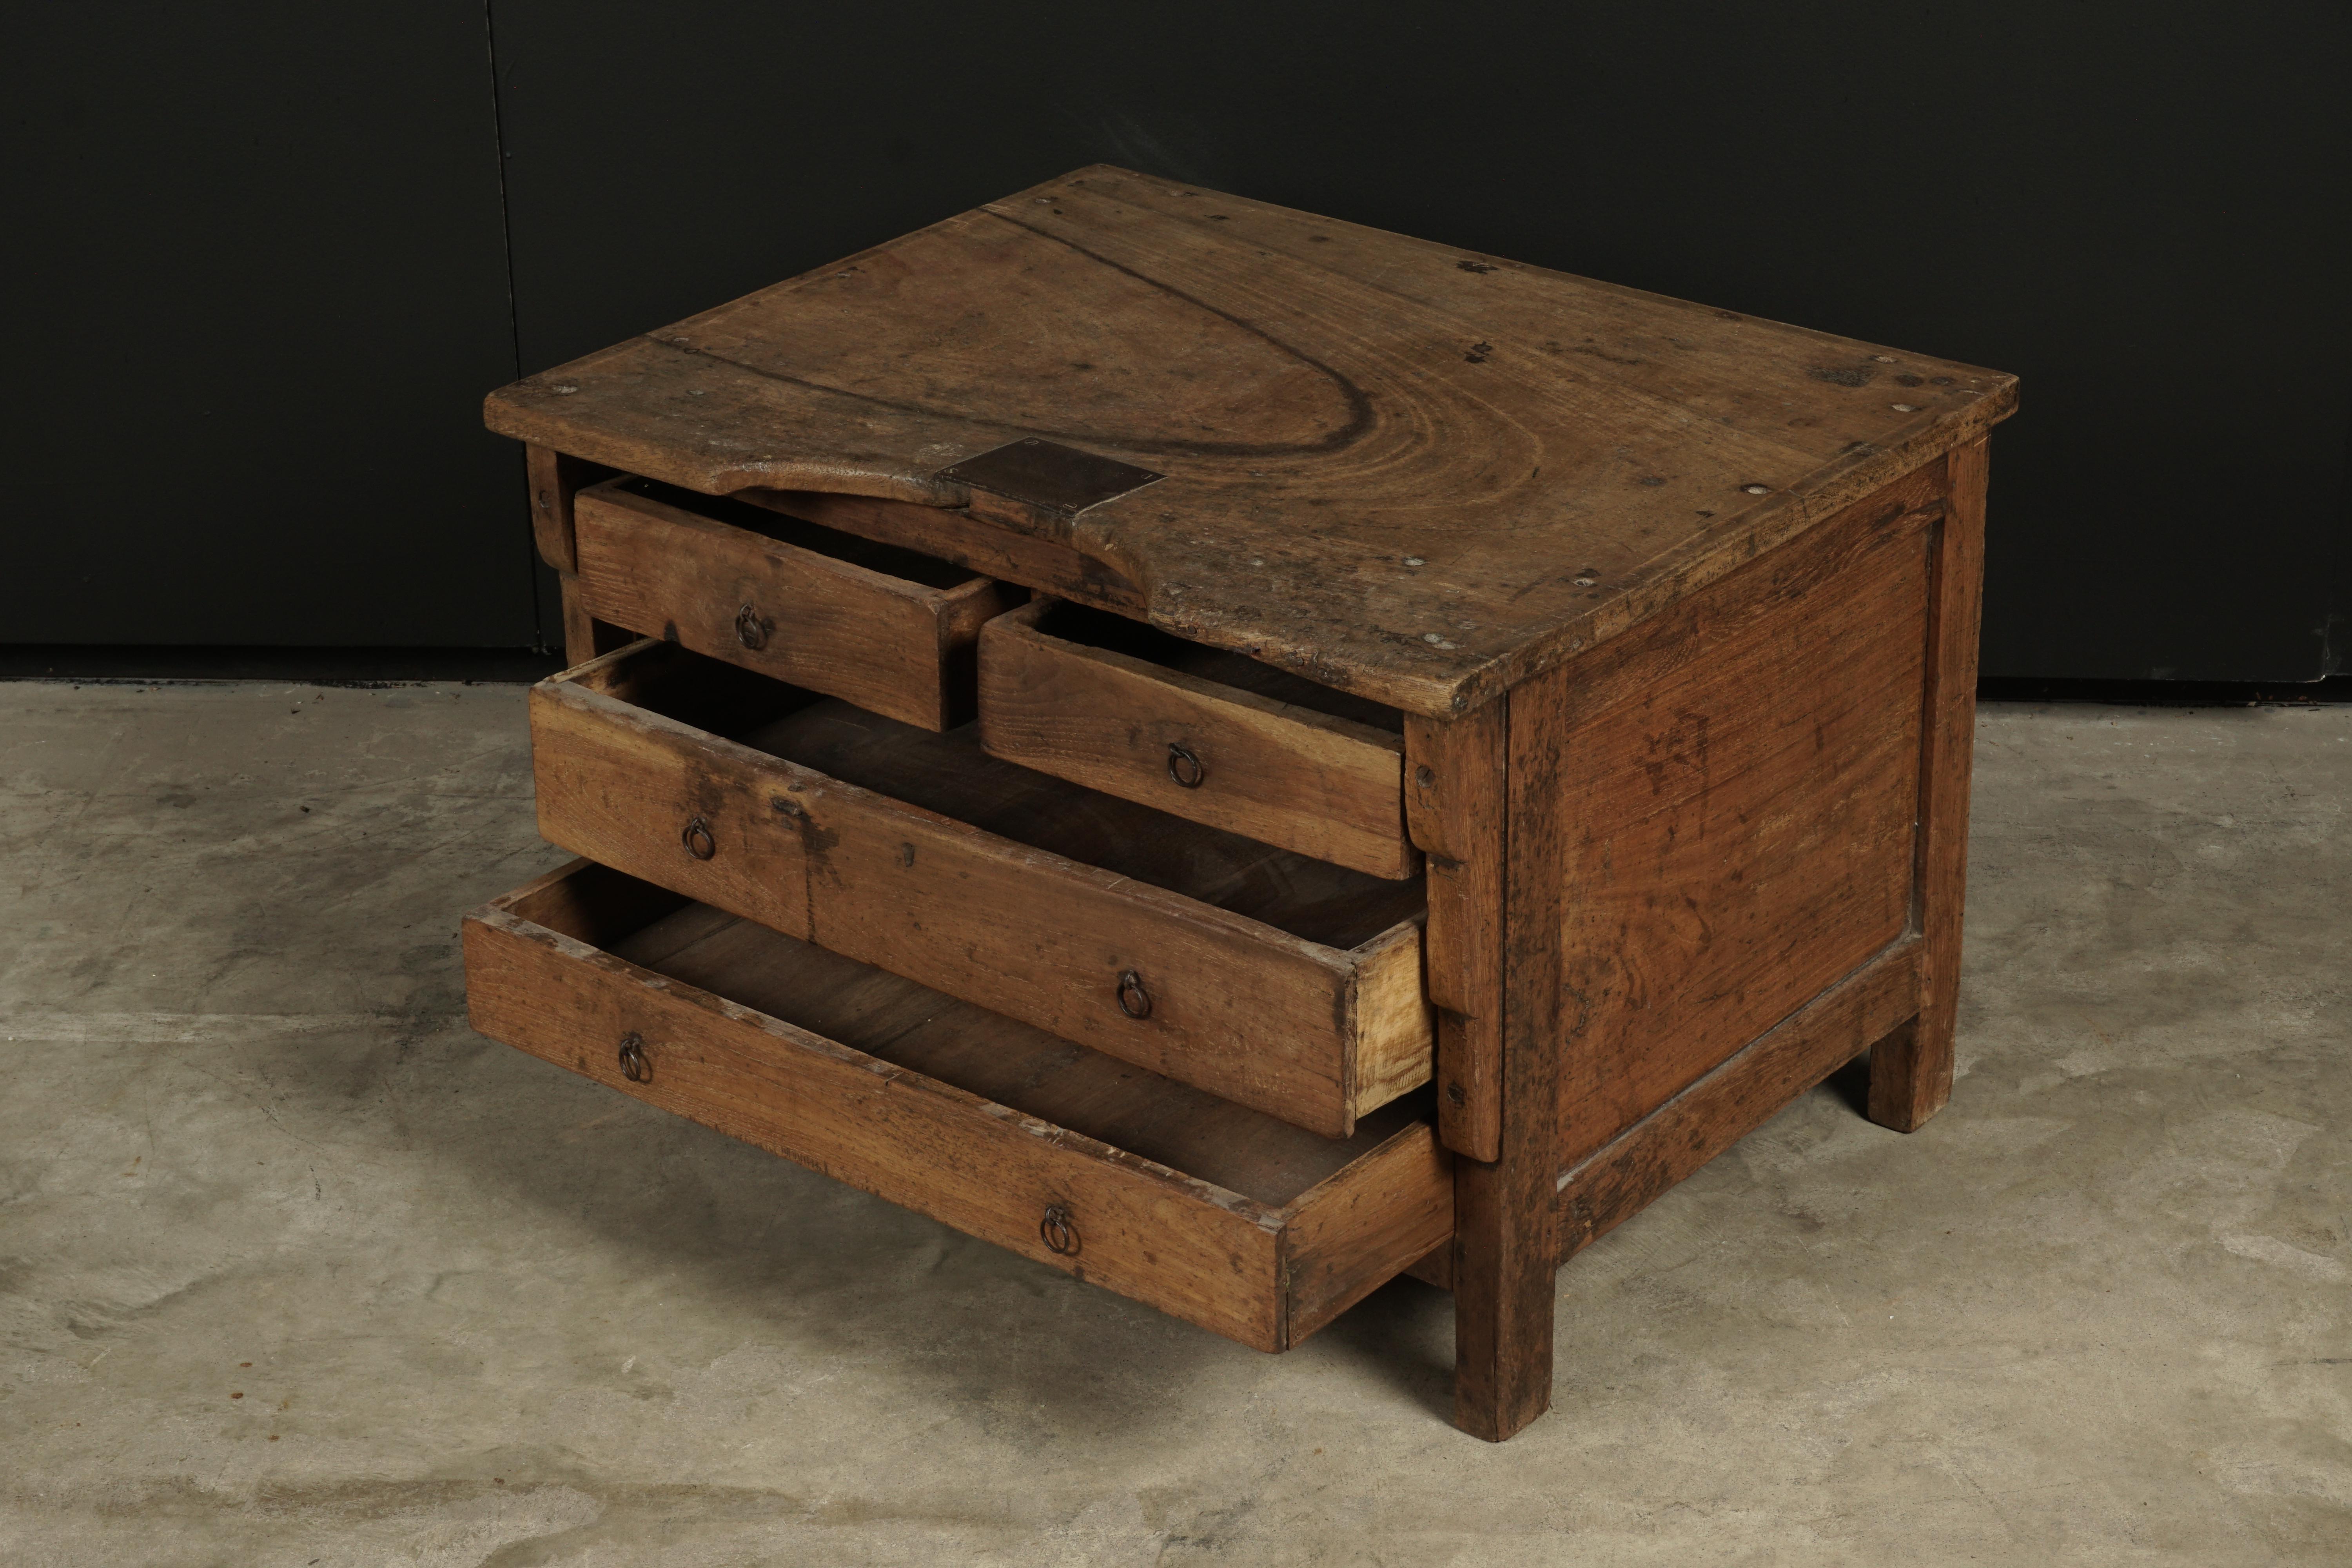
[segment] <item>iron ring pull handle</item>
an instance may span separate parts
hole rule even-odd
[[[1167,766],[1170,778],[1181,788],[1191,789],[1199,788],[1205,777],[1205,766],[1195,752],[1181,742],[1172,742],[1169,743]]]
[[[1039,1226],[1040,1237],[1050,1251],[1061,1256],[1075,1256],[1080,1251],[1082,1244],[1071,1210],[1067,1205],[1056,1203],[1047,1206]]]
[[[651,1058],[646,1049],[642,1034],[631,1030],[621,1037],[618,1048],[618,1061],[625,1078],[630,1082],[641,1084],[650,1082],[653,1073]]]
[[[688,853],[698,860],[710,860],[716,853],[716,841],[707,819],[699,814],[689,819],[681,835],[681,842]]]
[[[1117,999],[1121,1011],[1131,1019],[1141,1020],[1148,1018],[1152,1011],[1152,999],[1139,972],[1131,968],[1122,973],[1118,979]]]
[[[765,647],[774,623],[762,617],[752,604],[747,602],[741,605],[734,620],[735,632],[740,644],[748,649],[757,650]]]

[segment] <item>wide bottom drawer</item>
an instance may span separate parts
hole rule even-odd
[[[1351,1138],[1327,1139],[970,1004],[583,860],[478,909],[465,922],[470,1019],[480,1032],[957,1227],[1262,1350],[1286,1350],[1444,1241],[1453,1228],[1450,1160],[1434,1139],[1424,1092],[1360,1118]]]

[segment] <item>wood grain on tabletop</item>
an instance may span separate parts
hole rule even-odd
[[[1944,451],[1974,440],[2014,406],[2012,376],[1634,290],[1109,167],[1095,165],[493,393],[487,418],[501,433],[710,494],[756,489],[837,492],[953,509],[975,496],[940,469],[1015,439],[1037,437],[1166,476],[1071,516],[987,500],[990,515],[1071,547],[1131,583],[1143,615],[1171,632],[1298,668],[1318,681],[1430,716],[1448,716],[1612,636]]]

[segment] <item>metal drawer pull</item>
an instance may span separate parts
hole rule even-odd
[[[698,814],[688,821],[681,836],[683,845],[691,856],[699,860],[709,860],[716,853],[715,838],[705,818]]]
[[[1168,767],[1169,775],[1178,785],[1188,789],[1198,788],[1205,779],[1205,768],[1196,753],[1180,742],[1171,742],[1169,746]]]
[[[1130,969],[1120,974],[1117,994],[1119,1006],[1129,1017],[1139,1020],[1148,1018],[1152,1009],[1152,999],[1138,972]]]
[[[774,623],[762,618],[752,605],[746,603],[740,607],[735,619],[736,633],[741,645],[747,648],[757,650],[764,647]]]
[[[1041,1237],[1050,1250],[1059,1255],[1073,1256],[1079,1252],[1082,1245],[1070,1207],[1057,1203],[1046,1207],[1039,1227]]]
[[[625,1079],[634,1083],[648,1083],[653,1076],[650,1058],[646,1051],[642,1036],[633,1030],[621,1037],[618,1052],[618,1061]]]

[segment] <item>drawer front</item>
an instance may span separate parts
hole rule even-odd
[[[643,494],[623,479],[582,490],[573,504],[578,583],[593,616],[928,729],[941,730],[969,718],[974,647],[982,625],[1006,607],[1002,589],[989,578],[965,577],[947,587],[930,586],[751,531]]]
[[[984,744],[992,754],[1108,793],[1315,858],[1391,879],[1412,876],[1415,863],[1403,816],[1402,739],[1110,651],[1060,639],[1039,628],[1040,603],[991,621],[981,638],[979,710]]]
[[[1262,1350],[1284,1350],[1444,1239],[1452,1226],[1449,1164],[1426,1124],[1412,1123],[1281,1208],[1256,1202],[634,964],[518,911],[593,868],[578,863],[469,915],[464,935],[470,1017],[479,1032],[981,1237]]]
[[[632,648],[536,688],[531,706],[540,830],[552,844],[1328,1136],[1345,1136],[1358,1116],[1428,1079],[1433,1032],[1421,988],[1421,929],[1406,922],[1352,950],[1333,949],[1196,900],[1008,840],[649,711],[594,689],[599,675],[625,670]]]

